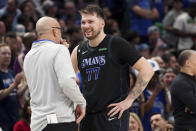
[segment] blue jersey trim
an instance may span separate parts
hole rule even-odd
[[[40,39],[42,40],[37,40],[33,42],[33,44],[44,41],[48,41],[53,43],[56,44],[54,41],[46,39]]]
[[[109,54],[111,57],[112,61],[118,65],[122,65],[116,61],[112,56],[111,49],[111,44],[112,46],[111,42],[112,44],[112,39],[114,38],[113,35],[109,42]]]
[[[120,119],[120,124],[119,131],[121,130],[121,120],[123,119]]]
[[[130,115],[129,114],[129,109],[127,112],[127,131],[129,130],[129,119]]]
[[[122,100],[122,68],[120,64],[120,100]],[[120,124],[119,131],[120,131],[121,127],[121,121],[122,119],[120,117]]]
[[[128,73],[128,78],[127,75],[126,76],[125,79],[126,79],[126,88],[128,89],[128,92],[129,92],[131,87],[130,87],[130,82],[129,81],[130,81],[130,77]],[[128,79],[129,78],[129,79]],[[129,80],[129,81],[128,80]],[[128,84],[129,83],[129,84]]]
[[[120,64],[120,100],[122,100],[122,68]]]

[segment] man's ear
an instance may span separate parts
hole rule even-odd
[[[105,21],[103,19],[101,23],[104,28],[105,25]]]
[[[57,33],[55,29],[52,29],[52,33],[55,38],[57,35]]]
[[[190,60],[186,60],[185,63],[186,66],[189,66],[190,64]]]

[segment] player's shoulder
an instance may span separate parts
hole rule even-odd
[[[128,41],[123,38],[119,36],[112,36],[111,41],[113,47],[114,45],[118,47],[115,48],[120,47],[123,45],[125,45],[129,44]]]

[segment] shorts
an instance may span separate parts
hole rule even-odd
[[[129,121],[129,112],[127,109],[123,114],[119,120],[118,117],[118,113],[116,116],[112,117],[107,116],[107,112],[109,111],[105,111],[97,113],[90,114],[86,114],[85,118],[83,119],[80,125],[80,131],[128,131]]]
[[[63,123],[51,124],[47,124],[47,126],[41,131],[78,131],[78,124],[77,126],[76,122],[72,122],[68,123]]]

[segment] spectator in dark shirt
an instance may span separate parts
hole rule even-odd
[[[14,77],[12,73],[12,70],[8,69],[11,59],[11,50],[8,44],[0,44],[0,128],[4,131],[13,131],[13,125],[17,122],[19,117],[18,108],[18,101],[17,97],[19,92],[17,87],[21,80],[21,78],[22,74],[17,74],[14,79]]]
[[[173,125],[169,123],[167,123],[169,122],[165,120],[163,116],[159,113],[155,113],[151,115],[150,121],[151,127],[153,131],[172,131],[173,129]]]
[[[180,72],[176,77],[171,87],[171,95],[174,112],[175,123],[174,130],[175,131],[185,131],[196,130],[196,83],[194,76],[196,75],[196,60],[195,62],[196,56],[196,51],[192,50],[185,50],[179,55],[178,59],[181,69],[180,67]]]

